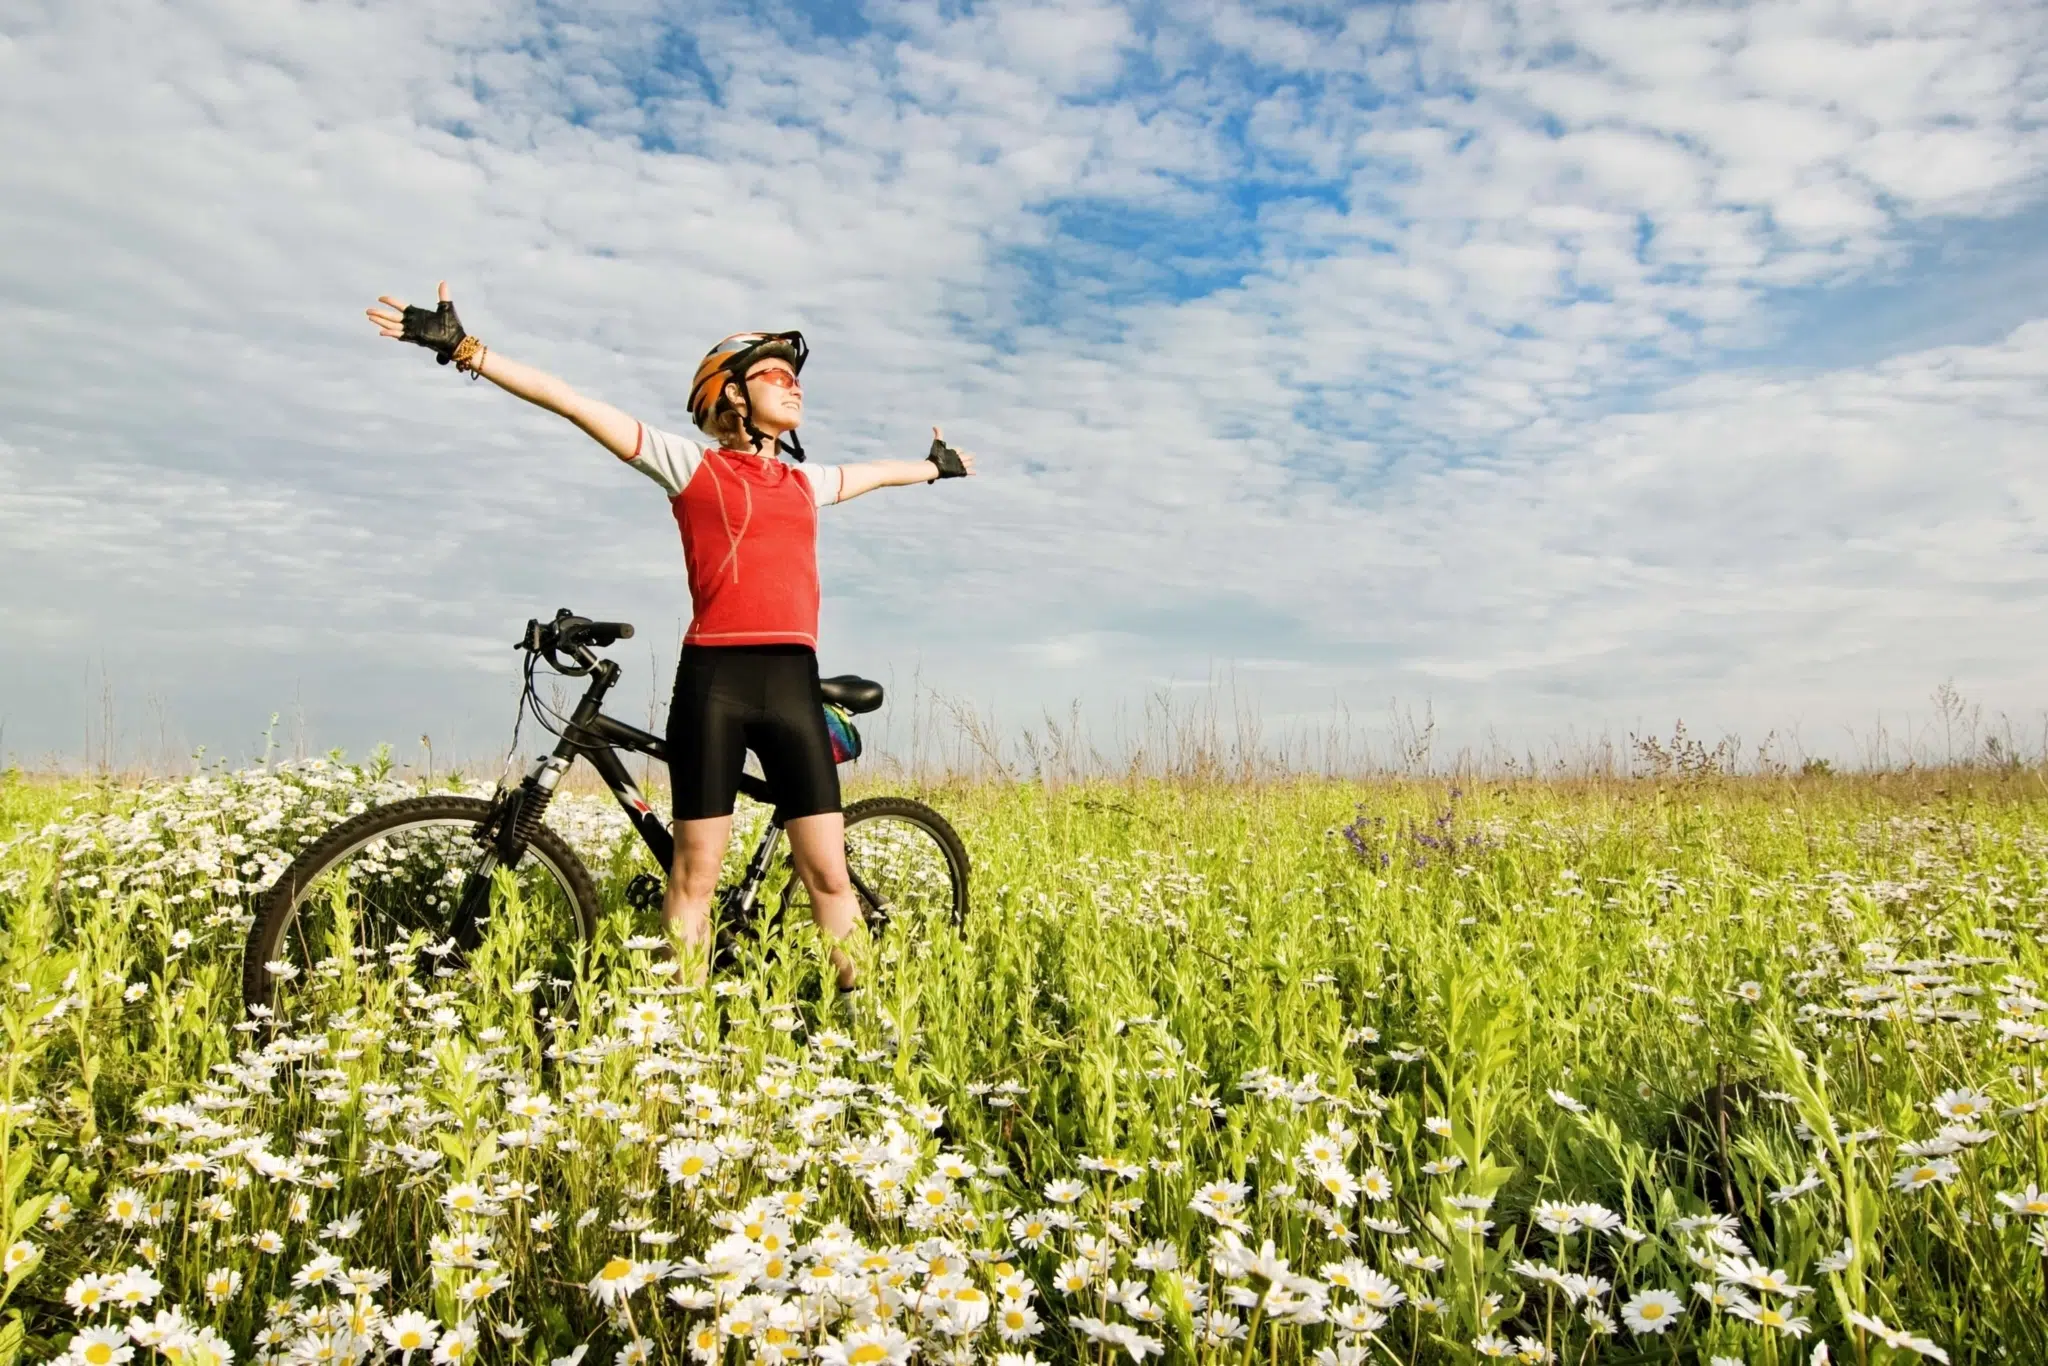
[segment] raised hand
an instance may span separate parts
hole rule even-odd
[[[390,309],[368,308],[365,313],[385,337],[417,344],[434,352],[439,363],[447,364],[466,335],[456,314],[447,283],[443,279],[438,286],[438,306],[434,309],[417,308],[391,296],[380,296],[379,301]]]
[[[975,473],[975,458],[971,452],[957,450],[947,445],[943,440],[941,429],[936,424],[933,428],[933,442],[931,450],[926,458],[938,468],[938,479],[970,476]]]

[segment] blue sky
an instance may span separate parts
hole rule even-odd
[[[285,5],[223,0],[209,6],[29,4],[0,17],[0,583],[11,662],[0,674],[0,748],[19,761],[80,754],[110,679],[124,748],[242,753],[276,710],[320,747],[434,736],[443,752],[488,753],[510,718],[511,635],[558,604],[640,622],[649,648],[628,658],[644,712],[688,610],[673,524],[647,487],[566,426],[374,338],[359,310],[382,292],[423,299],[446,276],[471,331],[661,425],[683,427],[682,381],[708,342],[739,328],[803,326],[813,341],[806,443],[823,460],[915,454],[933,421],[983,458],[972,484],[882,493],[826,515],[824,664],[923,686],[1019,726],[1077,699],[1096,716],[1226,679],[1280,731],[1428,703],[1455,740],[1690,728],[1789,733],[1817,753],[1918,711],[1939,681],[2039,727],[2048,358],[2048,6],[1844,4],[999,5]]]

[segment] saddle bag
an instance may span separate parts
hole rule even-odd
[[[862,751],[862,739],[849,713],[837,706],[827,703],[824,707],[826,726],[831,743],[834,764],[842,764],[858,759]]]

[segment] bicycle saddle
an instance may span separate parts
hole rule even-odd
[[[879,683],[852,675],[842,675],[821,679],[821,690],[824,700],[840,707],[852,714],[861,714],[877,710],[884,701],[884,688]]]

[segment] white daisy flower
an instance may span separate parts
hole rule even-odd
[[[1973,1121],[1988,1117],[1995,1112],[1995,1102],[1987,1095],[1971,1088],[1954,1088],[1942,1092],[1929,1103],[1929,1108],[1938,1115],[1948,1120]]]
[[[1944,1184],[1954,1179],[1961,1172],[1958,1164],[1944,1156],[1916,1161],[1895,1173],[1892,1183],[1894,1188],[1903,1191],[1917,1191],[1935,1184]]]
[[[1651,1289],[1634,1295],[1621,1306],[1622,1322],[1635,1334],[1663,1334],[1682,1317],[1682,1301],[1675,1293],[1662,1289]]]
[[[1863,1314],[1852,1310],[1844,1314],[1848,1322],[1871,1333],[1895,1350],[1910,1351],[1924,1358],[1943,1363],[1950,1362],[1946,1351],[1927,1338],[1916,1336],[1904,1330],[1890,1327],[1877,1317]]]

